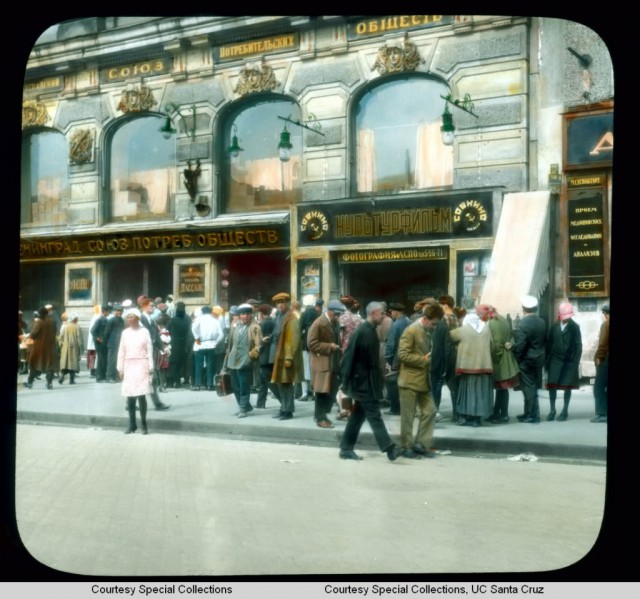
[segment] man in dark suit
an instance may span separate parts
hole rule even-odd
[[[516,416],[520,422],[531,423],[540,423],[538,395],[537,390],[542,386],[542,371],[545,360],[545,350],[547,331],[546,322],[536,314],[538,302],[535,297],[527,295],[522,299],[523,315],[514,332],[515,342],[512,349],[520,369],[520,386],[524,396],[524,414]]]
[[[341,365],[341,388],[355,403],[352,413],[347,422],[340,444],[340,458],[357,460],[361,459],[353,450],[362,425],[366,419],[370,426],[380,450],[385,453],[392,462],[403,453],[391,439],[380,412],[379,398],[381,397],[382,375],[380,367],[379,341],[375,328],[384,318],[384,306],[379,302],[370,302],[366,308],[367,318],[355,330],[348,343]]]
[[[105,334],[108,318],[111,312],[111,307],[105,303],[101,308],[101,315],[94,324],[90,332],[94,339],[96,350],[97,359],[96,374],[96,382],[105,382],[107,369],[108,355],[108,349],[105,338]]]
[[[158,395],[159,377],[157,370],[158,357],[158,353],[164,350],[163,344],[156,324],[152,322],[150,316],[153,314],[155,307],[154,301],[146,297],[140,301],[141,315],[140,323],[150,332],[154,355],[154,372],[152,376],[152,391],[151,398],[156,410],[167,410],[171,406],[162,403]]]

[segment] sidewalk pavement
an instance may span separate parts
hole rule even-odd
[[[589,422],[594,413],[592,386],[586,385],[573,392],[569,410],[569,419],[564,422],[545,422],[549,410],[548,391],[539,391],[541,424],[519,423],[515,417],[523,412],[523,397],[521,392],[510,391],[510,423],[499,425],[484,423],[478,428],[459,426],[451,422],[451,403],[448,388],[444,388],[440,412],[444,419],[436,423],[433,447],[436,451],[470,455],[498,454],[525,460],[531,458],[530,454],[538,458],[590,461],[607,461],[607,424]],[[335,410],[330,416],[336,427],[332,429],[318,428],[314,422],[313,401],[296,401],[294,419],[285,421],[272,418],[279,410],[279,402],[269,395],[266,409],[254,409],[245,419],[235,417],[238,408],[234,395],[219,397],[215,391],[193,391],[185,387],[160,393],[161,401],[171,406],[169,410],[157,411],[149,399],[148,432],[210,434],[230,438],[335,447],[337,452],[346,421],[337,421]],[[18,375],[16,399],[16,416],[18,422],[125,429],[129,423],[124,400],[120,393],[120,384],[98,383],[84,370],[77,376],[75,385],[53,381],[53,390],[47,390],[44,376],[29,389],[22,386],[27,375]],[[377,446],[366,422],[362,428],[356,448],[371,449]],[[400,430],[399,416],[387,415],[383,409],[383,416],[392,438],[398,439]],[[561,391],[556,404],[558,413],[563,404]],[[255,394],[251,395],[251,402],[255,407]]]

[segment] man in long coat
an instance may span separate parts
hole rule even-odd
[[[347,308],[337,300],[330,300],[325,313],[315,320],[309,329],[307,337],[307,345],[309,352],[311,382],[315,395],[315,406],[314,415],[317,426],[321,428],[333,428],[333,423],[327,418],[335,401],[340,382],[339,371],[341,354],[339,317]]]
[[[354,407],[340,442],[339,458],[357,460],[362,459],[353,451],[362,425],[366,419],[370,426],[380,450],[385,453],[391,461],[396,460],[402,453],[390,437],[380,412],[379,399],[381,395],[382,376],[379,355],[379,341],[375,329],[382,320],[384,313],[384,306],[379,302],[370,302],[366,308],[367,318],[355,330],[349,341],[341,363],[341,388],[354,402]]]
[[[294,385],[303,381],[304,370],[299,319],[291,308],[291,299],[289,294],[283,292],[277,294],[272,298],[277,308],[276,321],[272,335],[272,343],[270,353],[270,358],[274,364],[271,378],[271,382],[277,384],[281,402],[280,411],[275,417],[281,420],[288,420],[292,418],[295,410],[294,399]]]
[[[523,314],[514,333],[515,344],[512,348],[520,369],[520,386],[524,396],[524,413],[517,416],[518,421],[535,424],[540,422],[538,395],[538,390],[542,383],[542,370],[545,362],[546,322],[536,314],[538,302],[534,296],[525,296],[522,301]]]
[[[24,383],[24,387],[31,388],[37,375],[43,372],[46,373],[46,383],[47,389],[52,389],[52,381],[54,377],[54,373],[58,371],[59,365],[56,336],[56,324],[50,316],[47,307],[39,308],[39,318],[34,320],[29,336],[33,343],[30,348],[28,361],[29,367],[28,381]]]
[[[101,308],[101,316],[96,320],[91,329],[90,333],[94,340],[97,355],[96,372],[96,382],[100,383],[106,381],[108,360],[108,348],[104,336],[109,316],[111,312],[111,305],[103,304]]]
[[[60,375],[57,381],[62,384],[67,373],[69,373],[70,380],[70,384],[75,384],[75,376],[80,370],[80,358],[84,351],[84,344],[82,334],[78,325],[78,314],[71,312],[68,316],[68,323],[62,330],[60,334]]]

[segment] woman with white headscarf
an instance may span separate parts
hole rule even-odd
[[[457,425],[478,427],[484,419],[492,413],[493,407],[493,383],[492,338],[491,332],[487,324],[491,311],[488,305],[479,305],[474,313],[470,313],[465,316],[462,326],[450,331],[451,340],[457,344],[456,371],[458,378],[456,397],[456,412],[460,416]]]
[[[67,321],[61,328],[59,339],[60,353],[60,375],[57,381],[62,384],[67,373],[69,374],[70,379],[69,384],[75,384],[75,379],[76,375],[80,370],[80,358],[84,351],[84,344],[82,334],[78,322],[78,315],[72,311],[67,314]]]
[[[153,347],[149,331],[140,323],[141,313],[137,308],[131,308],[125,314],[127,326],[122,332],[117,357],[117,371],[122,383],[121,395],[127,397],[127,409],[129,413],[129,427],[125,430],[125,434],[133,433],[137,430],[136,415],[136,401],[139,408],[142,435],[148,433],[146,420],[147,408],[146,395],[152,393],[152,378],[154,371]]]

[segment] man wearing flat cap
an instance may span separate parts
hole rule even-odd
[[[251,383],[254,364],[258,362],[259,353],[261,344],[261,333],[259,325],[253,321],[253,308],[250,304],[246,303],[238,306],[239,321],[230,333],[223,370],[229,370],[231,378],[231,385],[238,404],[239,410],[235,415],[240,418],[244,418],[254,409],[250,402]]]
[[[317,426],[321,428],[334,428],[333,423],[329,420],[328,416],[335,402],[340,380],[339,376],[341,353],[339,317],[346,309],[344,305],[337,300],[330,300],[325,312],[312,322],[308,332],[307,343],[309,353],[311,376],[311,382],[315,395],[315,405],[314,416]]]
[[[514,344],[512,348],[513,353],[517,360],[520,371],[520,385],[524,398],[524,413],[516,417],[521,422],[536,424],[540,422],[538,395],[538,390],[542,385],[542,370],[545,362],[547,329],[545,321],[537,315],[538,301],[535,297],[528,295],[522,299],[523,316],[514,332]]]
[[[274,364],[271,378],[271,382],[277,384],[281,402],[280,411],[275,417],[282,421],[292,419],[295,410],[294,397],[294,384],[302,382],[304,369],[303,364],[301,340],[299,319],[291,308],[291,299],[288,293],[277,293],[273,298],[276,308],[275,325],[272,334],[272,343],[270,351],[270,359]]]

